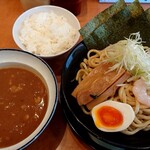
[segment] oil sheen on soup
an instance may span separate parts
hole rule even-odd
[[[48,103],[48,94],[47,89],[45,85],[41,79],[34,73],[26,69],[20,68],[7,68],[3,69],[0,69],[0,123],[0,147],[6,147],[15,144],[24,139],[32,133],[38,126],[41,122],[46,112],[47,107]]]

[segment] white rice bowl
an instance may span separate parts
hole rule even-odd
[[[52,57],[57,56],[66,52],[72,48],[78,41],[80,36],[79,32],[80,26],[80,24],[78,20],[72,13],[65,9],[60,7],[55,6],[45,5],[46,6],[41,6],[30,9],[22,14],[15,22],[13,28],[13,36],[14,40],[16,43],[21,49],[32,53],[43,57]]]

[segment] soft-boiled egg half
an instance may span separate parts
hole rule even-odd
[[[108,100],[106,101],[101,103],[97,105],[91,110],[91,114],[96,127],[100,130],[102,131],[109,132],[116,132],[124,130],[128,128],[133,121],[135,117],[135,114],[132,107],[128,104],[123,103],[110,100]]]

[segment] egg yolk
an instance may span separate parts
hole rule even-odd
[[[101,108],[97,109],[96,114],[96,126],[99,127],[103,127],[114,128],[119,126],[122,125],[123,121],[123,117],[120,111],[114,108],[115,107],[107,106],[102,106]]]

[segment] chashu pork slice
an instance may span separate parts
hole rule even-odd
[[[108,71],[113,64],[111,63],[101,63],[101,64],[92,70],[77,86],[72,93],[72,97],[73,96],[76,98],[79,105],[85,105],[93,100],[97,97],[99,96],[115,82],[126,72],[124,71],[126,70],[122,69],[118,72],[116,70],[112,71]]]
[[[87,104],[86,103],[86,107],[89,111],[90,110],[95,106],[100,103],[106,100],[110,97],[114,96],[116,92],[116,90],[120,87],[117,85],[124,83],[126,80],[127,82],[127,79],[132,75],[130,73],[126,71],[119,79],[115,82],[98,97],[94,100]]]

